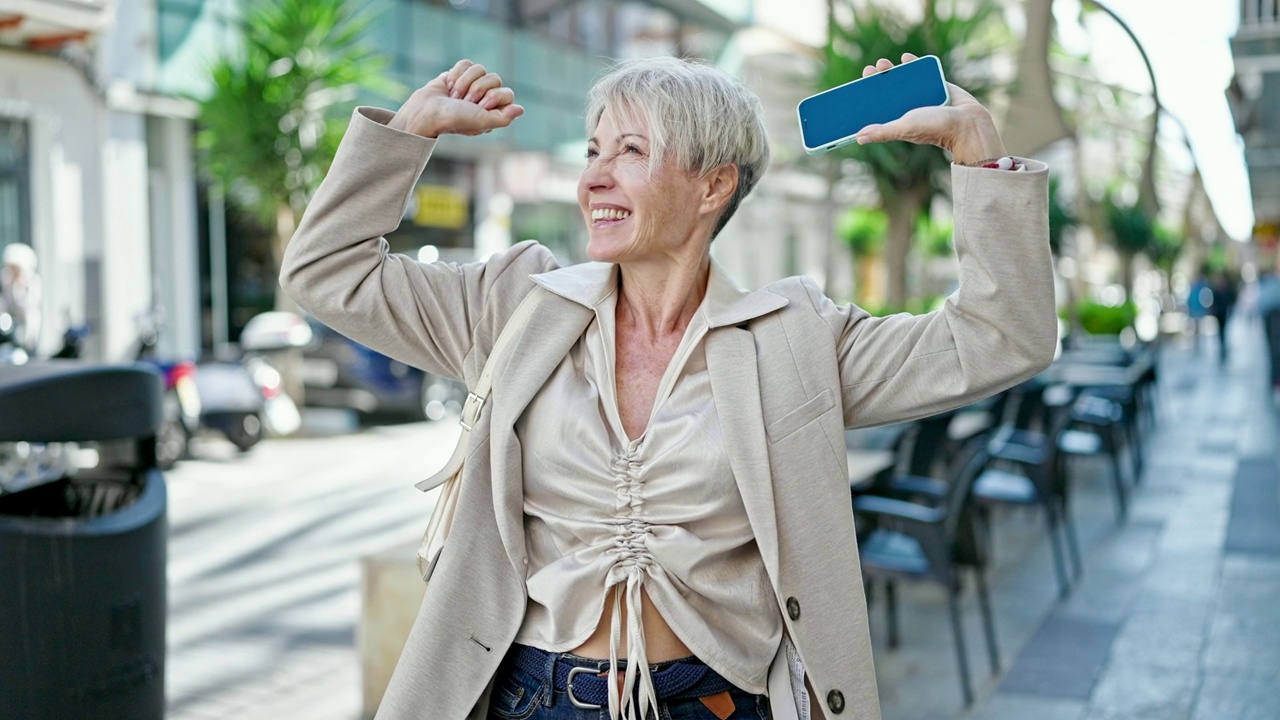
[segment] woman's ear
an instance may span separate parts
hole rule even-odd
[[[737,188],[739,180],[738,168],[736,164],[727,164],[718,167],[709,172],[703,179],[705,189],[703,195],[702,212],[718,216],[726,207]]]

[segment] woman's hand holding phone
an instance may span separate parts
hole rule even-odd
[[[914,109],[890,123],[867,125],[856,134],[858,144],[899,140],[920,144],[935,145],[951,152],[955,163],[965,165],[974,165],[1008,154],[989,111],[966,91],[951,83],[947,83],[950,99],[948,104]],[[863,78],[895,67],[890,60],[882,58],[874,65],[864,67]],[[918,59],[914,54],[904,53],[900,61],[905,63]]]
[[[474,136],[507,126],[524,113],[524,108],[515,103],[514,91],[503,85],[499,76],[468,60],[460,60],[451,68],[415,91],[387,125],[392,128],[432,138],[445,134],[456,134]]]

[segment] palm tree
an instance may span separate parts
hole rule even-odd
[[[982,100],[992,87],[984,67],[997,52],[1009,44],[1009,34],[1001,19],[997,0],[977,0],[953,3],[947,12],[940,12],[938,0],[923,0],[923,20],[912,20],[895,5],[875,0],[854,11],[851,22],[843,23],[833,16],[820,88],[826,89],[860,78],[864,67],[883,57],[897,62],[904,52],[936,55],[942,63],[945,75]],[[871,175],[889,220],[887,238],[888,305],[898,307],[906,305],[907,259],[916,220],[931,204],[932,199],[943,190],[950,162],[939,148],[897,142],[862,146],[850,145],[838,152],[861,163]]]
[[[239,26],[239,47],[215,61],[211,69],[212,90],[199,101],[197,145],[203,152],[204,170],[225,189],[232,204],[256,217],[265,227],[273,229],[272,256],[277,270],[284,249],[307,202],[330,165],[346,124],[346,113],[337,111],[355,100],[361,89],[391,91],[390,84],[383,79],[384,59],[365,47],[360,38],[368,25],[345,0],[257,0],[248,5]],[[285,305],[282,294],[277,294],[277,308]]]

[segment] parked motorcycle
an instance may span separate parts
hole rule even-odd
[[[239,344],[242,352],[242,361],[260,389],[263,399],[263,417],[268,434],[280,436],[292,434],[300,429],[302,422],[301,414],[294,400],[285,390],[282,374],[275,363],[286,354],[309,345],[313,338],[311,328],[304,318],[294,312],[272,311],[259,314],[250,319],[242,331]]]
[[[12,316],[6,312],[0,312],[0,364],[11,365],[22,365],[27,363],[30,358],[29,353],[15,340],[15,325]]]
[[[157,466],[163,470],[170,470],[179,460],[188,456],[190,440],[198,429],[201,415],[201,399],[196,383],[196,365],[192,360],[160,357],[157,353],[160,322],[154,313],[145,313],[137,318],[138,334],[134,358],[157,369],[164,378],[164,392],[162,396],[162,423],[157,432],[156,441]]]
[[[263,392],[248,369],[240,362],[215,362],[199,363],[195,377],[195,384],[200,400],[199,427],[216,431],[228,440],[241,452],[247,452],[264,437],[263,419],[264,409]]]

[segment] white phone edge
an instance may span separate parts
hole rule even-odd
[[[800,106],[809,98],[831,92],[860,81],[865,78],[858,78],[843,84],[806,97],[796,104],[797,123],[800,129],[801,144],[806,153],[810,155],[815,155],[831,151],[852,143],[856,141],[856,132],[852,134],[818,147],[810,147],[804,142],[803,119],[800,114]],[[945,98],[941,106],[946,106],[950,104],[951,97],[948,82],[942,69],[940,59],[935,55],[919,56],[914,62],[931,58],[938,66],[939,75],[942,79]]]

